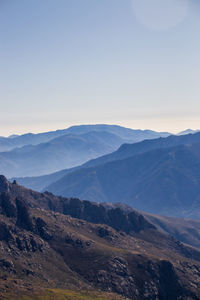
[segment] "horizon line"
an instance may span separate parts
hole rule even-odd
[[[63,128],[54,128],[50,129],[50,128],[43,131],[41,128],[41,130],[37,130],[20,132],[12,132],[9,134],[4,135],[0,135],[0,137],[7,138],[11,137],[12,136],[21,136],[25,135],[30,134],[36,135],[42,133],[54,132],[59,131],[66,130],[72,127],[87,126],[96,126],[100,125],[113,126],[117,126],[133,130],[138,131],[136,130],[147,131],[152,131],[160,133],[163,133],[178,134],[188,130],[196,131],[200,130],[200,129],[186,128],[181,129],[183,130],[168,130],[170,131],[157,130],[150,128],[135,128],[117,123],[110,123],[112,124],[106,123],[88,123],[78,124],[76,123]]]

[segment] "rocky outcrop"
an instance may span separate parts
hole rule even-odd
[[[127,233],[134,232],[139,232],[146,229],[155,229],[154,225],[149,222],[140,214],[134,211],[128,212],[119,207],[114,208],[93,202],[80,200],[75,198],[69,198],[57,197],[48,192],[42,194],[27,190],[19,186],[15,182],[11,184],[7,181],[5,177],[1,176],[1,179],[4,184],[0,188],[0,198],[2,210],[7,217],[15,217],[17,214],[17,224],[23,228],[31,230],[33,229],[32,221],[30,220],[28,212],[28,207],[40,207],[61,213],[96,224],[105,224],[119,231],[123,231]],[[23,193],[23,200],[21,196]]]
[[[17,216],[17,218],[16,225],[24,229],[31,231],[33,231],[33,224],[32,219],[29,213],[29,209],[28,205],[25,201],[24,199],[16,198]]]
[[[40,235],[40,237],[46,241],[50,240],[52,239],[52,235],[49,233],[47,224],[46,223],[43,219],[39,218],[37,218],[35,224],[35,232]]]
[[[4,241],[8,242],[13,239],[13,236],[12,236],[10,227],[4,223],[0,223],[0,241]]]
[[[9,189],[10,185],[8,181],[5,176],[1,175],[0,176],[0,193],[5,192],[9,192]]]
[[[17,215],[17,211],[14,199],[12,197],[9,193],[5,192],[3,192],[0,196],[0,207],[2,214],[3,214],[8,217],[16,217]]]
[[[143,216],[138,213],[133,211],[128,213],[124,210],[120,208],[112,208],[110,209],[105,207],[105,206],[87,201],[82,201],[78,199],[68,199],[60,198],[62,207],[61,212],[67,215],[70,215],[75,218],[79,218],[96,224],[105,224],[114,228],[119,231],[123,231],[127,233],[135,232],[139,232],[146,229],[155,229],[155,226],[146,220]]]

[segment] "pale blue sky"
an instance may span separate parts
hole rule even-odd
[[[88,123],[115,123],[135,128],[176,131],[191,127],[200,128],[200,0],[15,0],[0,0],[0,135],[7,135],[11,133],[36,132],[62,128],[75,124]]]

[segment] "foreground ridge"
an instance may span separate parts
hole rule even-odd
[[[160,232],[146,217],[135,211],[80,200],[57,197],[49,193],[39,193],[23,188],[15,182],[9,183],[4,176],[0,176],[0,291],[2,300],[13,293],[26,295],[30,293],[37,295],[39,289],[43,293],[49,293],[46,289],[51,288],[56,289],[59,296],[57,289],[66,290],[61,295],[69,290],[80,291],[76,299],[81,299],[81,291],[88,290],[91,295],[95,289],[104,292],[111,292],[130,299],[200,299],[200,293],[199,285],[200,279],[200,252],[196,249],[185,245],[169,235]],[[119,299],[109,294],[106,299]],[[99,299],[103,299],[107,296],[102,295]]]

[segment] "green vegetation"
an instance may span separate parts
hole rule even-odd
[[[73,291],[67,290],[53,289],[49,289],[39,295],[37,294],[30,295],[26,294],[27,295],[11,296],[11,295],[4,298],[4,299],[13,300],[109,300],[116,300],[123,299],[119,296],[108,293],[97,292],[87,291]]]

